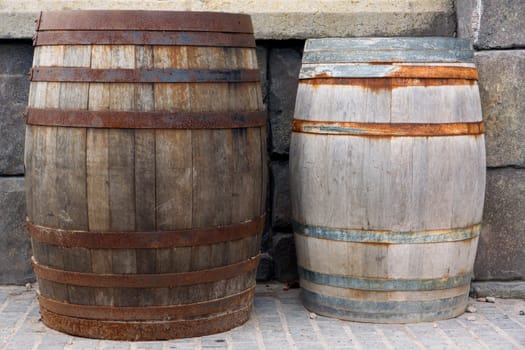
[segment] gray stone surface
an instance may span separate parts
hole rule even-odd
[[[269,253],[266,252],[261,254],[260,261],[257,269],[256,276],[256,280],[259,281],[267,281],[271,279],[272,279],[274,272],[274,268],[273,259]]]
[[[506,50],[504,51],[485,51],[476,53],[475,57],[479,72],[479,81],[483,115],[485,123],[487,158],[487,166],[492,167],[508,166],[510,165],[524,167],[525,163],[525,81],[525,50]]]
[[[0,177],[0,280],[0,284],[23,284],[34,280],[34,276],[32,270],[30,260],[31,252],[30,239],[24,227],[25,211],[24,181],[23,177],[12,177],[4,178]]]
[[[274,275],[275,279],[285,282],[290,281],[298,280],[297,267],[297,260],[296,256],[294,238],[292,233],[276,233],[272,238],[272,247],[270,251],[274,261]]]
[[[525,8],[523,0],[460,0],[456,2],[457,11],[458,33],[458,37],[470,38],[477,49],[525,47]]]
[[[33,55],[33,48],[30,42],[19,41],[15,43],[0,43],[0,74],[3,75],[7,74],[10,75],[26,75],[31,67]]]
[[[453,319],[434,322],[395,325],[351,322],[321,316],[313,317],[301,304],[300,289],[286,289],[282,283],[269,282],[257,284],[253,311],[247,323],[230,331],[205,337],[151,342],[127,342],[80,338],[57,332],[44,326],[39,318],[37,301],[34,290],[27,290],[23,287],[0,287],[0,349],[19,350],[31,349],[46,350],[100,349],[109,350],[181,349],[282,350],[293,349],[304,350],[315,349],[328,350],[345,349],[380,350],[391,349],[410,350],[415,349],[448,350],[479,349],[502,350],[523,349],[525,342],[525,317],[518,312],[525,309],[525,300],[513,299],[496,299],[495,303],[476,302],[473,298],[468,301],[478,309],[473,322],[467,319],[474,314],[465,314]],[[13,311],[12,304],[17,306]]]
[[[270,49],[269,58],[269,89],[268,107],[271,127],[271,142],[270,149],[272,154],[287,155],[289,151],[291,123],[293,118],[298,81],[298,75],[301,64],[303,42],[293,42],[287,47],[279,47]]]
[[[29,85],[27,74],[31,66],[32,58],[32,46],[27,43],[23,43],[17,44],[12,43],[8,44],[0,44],[0,175],[15,175],[24,173],[23,161],[24,141],[24,125],[23,112],[27,104]]]
[[[271,171],[272,199],[272,228],[291,230],[291,216],[290,195],[289,178],[288,161],[272,161],[270,167]]]
[[[500,169],[488,169],[487,176],[486,196],[483,222],[475,265],[475,280],[525,280],[525,169],[502,168]]]
[[[14,75],[0,75],[0,175],[15,175],[24,173],[23,157],[24,147],[24,133],[25,127],[23,113],[27,104],[27,100],[29,85],[26,76]]]
[[[265,110],[267,110],[268,88],[268,50],[265,45],[258,42],[257,45],[256,51],[258,64],[260,72],[261,80],[261,85],[263,102],[265,106]]]
[[[337,0],[289,0],[285,1],[273,0],[230,1],[218,0],[180,0],[176,1],[152,0],[3,0],[0,7],[0,38],[31,38],[35,29],[35,22],[39,11],[74,9],[113,9],[170,10],[217,11],[247,13],[252,16],[255,34],[258,39],[278,39],[326,37],[414,35],[431,35],[452,36],[456,27],[454,8],[454,0],[423,0],[411,1],[363,0],[359,1]]]
[[[480,282],[474,281],[476,282],[472,282],[471,289],[471,296],[476,297],[483,297],[490,296],[509,299],[512,298],[520,298],[525,300],[525,281],[502,282],[494,281]]]

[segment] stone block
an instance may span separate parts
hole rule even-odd
[[[29,87],[29,83],[25,75],[0,75],[0,175],[15,175],[24,173],[23,157],[24,149],[24,137],[25,127],[23,113],[26,107]]]
[[[260,259],[256,274],[256,280],[259,281],[267,281],[271,279],[272,279],[274,272],[274,268],[273,259],[269,253],[262,253]]]
[[[272,238],[272,247],[270,251],[274,261],[274,278],[283,282],[298,280],[297,261],[293,233],[276,233]]]
[[[489,296],[501,298],[524,299],[525,301],[525,281],[514,281],[502,282],[494,281],[478,282],[474,281],[471,285],[471,290],[470,295],[473,297],[485,297]]]
[[[260,72],[261,82],[261,87],[263,102],[265,106],[265,110],[267,110],[268,86],[268,78],[267,80],[268,70],[267,68],[268,64],[268,48],[264,45],[258,43],[256,49],[257,59]]]
[[[304,42],[297,42],[295,41],[290,43],[290,47],[278,47],[270,49],[269,58],[269,87],[268,106],[270,122],[271,142],[270,149],[272,154],[287,155],[289,151],[292,119],[294,115],[294,111],[298,82],[298,76],[301,65],[302,53]]]
[[[0,43],[0,75],[26,75],[31,67],[33,55],[33,48],[30,42],[22,42],[16,43],[10,42],[12,43]]]
[[[23,284],[34,281],[34,275],[32,269],[30,260],[31,254],[31,248],[29,236],[24,227],[25,215],[24,177],[12,177],[4,178],[0,177],[0,280],[0,284]]]
[[[489,169],[487,173],[487,182],[484,214],[482,228],[475,265],[475,279],[480,281],[485,280],[525,280],[525,169],[502,168],[500,169]]]
[[[485,51],[476,53],[476,61],[479,72],[479,84],[486,135],[487,163],[488,167],[515,166],[525,166],[525,79],[525,50],[506,50],[504,51]]]
[[[272,192],[272,227],[280,229],[291,229],[291,214],[290,193],[289,178],[288,161],[273,161],[271,164]]]
[[[462,0],[456,2],[457,11],[458,37],[470,38],[473,42],[475,47],[479,49],[510,48],[525,46],[525,8],[523,0]]]
[[[35,29],[35,22],[39,11],[74,9],[132,9],[168,11],[172,10],[215,11],[249,13],[252,17],[255,34],[258,39],[302,39],[318,37],[382,36],[403,36],[429,35],[452,36],[456,28],[456,21],[454,9],[454,0],[382,1],[372,0],[353,1],[343,0],[216,0],[179,0],[175,1],[143,0],[45,0],[38,1],[29,0],[3,1],[0,10],[0,38],[31,38]]]

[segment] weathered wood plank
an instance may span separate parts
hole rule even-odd
[[[261,207],[262,187],[261,180],[262,167],[261,156],[261,136],[259,128],[250,128],[246,129],[232,129],[233,164],[232,177],[233,182],[232,189],[232,222],[242,222],[260,216],[262,211]]]
[[[107,231],[111,230],[110,195],[109,158],[109,129],[87,129],[86,165],[87,169],[87,185],[89,229],[96,231]],[[89,110],[110,110],[110,85],[101,83],[89,83]],[[112,258],[112,249],[91,249],[92,261],[92,273],[109,274],[113,273]],[[93,45],[91,53],[91,68],[111,68],[111,47],[104,45]],[[114,305],[113,288],[93,288],[95,305]]]
[[[327,121],[377,122],[391,122],[391,114],[392,92],[387,89],[377,89],[363,78],[363,86],[338,85],[316,85],[299,83],[296,105],[295,115],[296,119]],[[371,101],[366,103],[362,101]]]
[[[135,184],[136,192],[135,197],[136,219],[136,229],[140,231],[153,231],[156,229],[155,212],[155,130],[135,130]],[[135,110],[140,111],[153,111],[155,107],[154,103],[153,84],[137,84],[135,87]],[[153,68],[153,48],[146,46],[137,46],[135,49],[135,64],[137,68]],[[154,255],[148,254],[144,251],[140,251],[141,255],[147,254],[140,259],[143,261],[153,259],[153,267],[154,265]],[[140,266],[146,266],[142,264],[138,264],[140,274]]]
[[[111,229],[117,231],[134,231],[136,227],[136,212],[135,205],[136,201],[135,176],[135,130],[114,129],[109,131],[109,144],[110,148],[109,157],[110,199]],[[110,84],[110,110],[133,111],[135,106],[134,84],[126,83]],[[119,249],[112,251],[112,263],[113,273],[132,274],[137,272],[136,250],[132,249]],[[135,68],[135,47],[130,45],[112,45],[111,50],[111,59],[110,68],[117,68],[128,69]],[[138,299],[138,290],[131,288],[120,288],[114,290],[114,305],[119,306],[126,306],[131,304]]]
[[[462,122],[474,122],[480,120],[481,112],[481,105],[479,99],[479,94],[477,84],[472,85],[442,86],[410,86],[397,88],[392,90],[391,121],[395,123],[409,122],[416,123],[439,123]]]
[[[195,208],[193,212],[193,227],[208,227],[216,225],[225,225],[231,223],[232,170],[232,130],[194,130],[192,137],[193,159],[193,207]]]
[[[88,218],[86,184],[86,130],[82,128],[57,128],[57,185],[58,189],[57,200],[59,204],[58,221],[58,228],[88,230]],[[88,91],[89,85],[84,83],[60,84],[60,96],[59,109],[88,109]],[[70,248],[62,248],[64,256],[64,269],[69,271],[92,272],[90,250],[79,247],[72,247]],[[90,67],[91,46],[66,46],[64,50],[64,56],[63,65],[67,67]],[[89,288],[73,286],[67,286],[69,302],[89,305],[94,302],[94,295]]]
[[[162,230],[167,230],[188,228],[192,228],[192,197],[191,184],[192,180],[191,167],[192,162],[191,149],[191,132],[187,131],[169,130],[158,130],[156,134],[156,193],[157,229]]]

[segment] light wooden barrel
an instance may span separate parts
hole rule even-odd
[[[463,40],[440,38],[364,38],[360,39],[320,39],[306,41],[296,103],[290,154],[292,212],[303,301],[307,308],[319,314],[356,321],[390,323],[430,321],[454,317],[464,312],[467,302],[482,215],[485,181],[485,148],[476,70],[470,43]]]
[[[25,152],[28,229],[32,237],[34,269],[39,283],[39,301],[43,322],[50,327],[74,335],[106,339],[145,340],[199,336],[224,331],[244,323],[249,317],[253,302],[256,270],[264,219],[266,175],[265,154],[265,122],[251,21],[248,15],[209,13],[123,11],[42,12],[38,25],[28,107]]]

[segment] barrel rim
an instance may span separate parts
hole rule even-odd
[[[469,63],[474,61],[473,47],[470,41],[466,39],[439,37],[393,37],[368,38],[342,38],[310,39],[306,41],[303,56],[302,63],[363,63],[380,64],[406,62],[454,62]]]
[[[244,33],[254,33],[250,15],[237,13],[219,12],[177,11],[120,10],[68,10],[66,11],[42,11],[37,22],[37,31],[70,30],[91,30],[95,31],[118,30],[143,30],[217,32]]]
[[[471,51],[473,50],[472,42],[468,39],[464,38],[440,37],[362,37],[356,38],[335,37],[331,38],[317,38],[307,39],[305,43],[304,52],[311,51],[324,50],[325,46],[340,48],[338,49],[348,48],[373,51],[380,50],[389,51],[395,49],[431,50],[448,49],[457,49]]]

